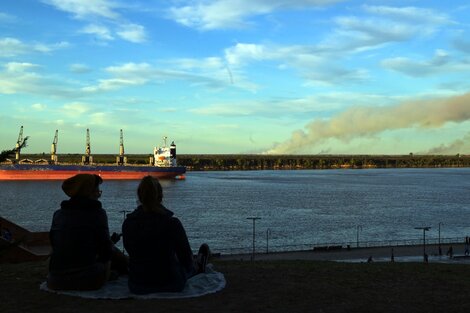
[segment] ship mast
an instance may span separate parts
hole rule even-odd
[[[20,158],[21,148],[23,141],[23,126],[21,126],[17,141],[15,148],[15,160],[18,161],[19,161]]]
[[[87,127],[86,138],[86,146],[85,155],[82,156],[82,164],[87,165],[91,164],[92,162],[93,157],[91,155],[90,135],[90,134],[89,130]]]
[[[58,157],[56,154],[57,150],[58,138],[58,129],[57,131],[56,129],[55,134],[51,147],[51,161],[50,159],[51,164],[56,164],[58,161]]]

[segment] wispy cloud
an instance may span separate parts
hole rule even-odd
[[[110,40],[114,40],[114,38],[111,33],[111,32],[108,27],[102,25],[90,24],[80,30],[81,33],[88,34],[95,36],[100,39],[103,40],[109,41]]]
[[[207,106],[191,109],[190,112],[200,115],[227,117],[243,117],[250,118],[254,116],[277,119],[281,117],[288,117],[297,115],[304,116],[307,114],[313,114],[337,112],[340,108],[344,108],[344,103],[362,103],[366,105],[373,105],[379,102],[383,104],[390,103],[394,100],[393,98],[371,94],[339,93],[333,93],[329,94],[315,95],[300,98],[292,98],[264,100],[229,101],[216,103]]]
[[[457,73],[470,71],[470,63],[464,60],[460,61],[450,56],[449,53],[443,50],[437,50],[434,55],[430,60],[420,61],[422,60],[414,60],[402,57],[386,59],[381,62],[382,66],[389,69],[400,72],[407,75],[415,77],[423,77],[441,73],[449,72]]]
[[[355,138],[371,136],[385,131],[411,128],[432,129],[437,129],[450,122],[458,123],[470,120],[470,92],[462,95],[443,99],[410,101],[391,106],[379,107],[370,107],[360,106],[352,107],[328,119],[315,119],[306,125],[304,130],[298,130],[292,133],[291,138],[269,150],[265,153],[277,154],[281,153],[298,153],[310,150],[317,145],[330,139],[336,139],[347,142]]]
[[[65,42],[53,43],[54,44],[36,43],[25,43],[18,39],[9,37],[0,38],[0,57],[14,57],[19,55],[28,54],[32,52],[47,53],[57,50],[69,47],[69,43]]]
[[[174,80],[185,81],[194,86],[205,86],[209,88],[222,88],[230,84],[226,67],[221,60],[214,58],[209,58],[205,59],[176,59],[168,60],[159,66],[146,63],[128,63],[118,66],[110,66],[104,70],[112,77],[107,79],[100,79],[97,85],[93,85],[82,88],[83,91],[93,93],[119,89],[124,87],[144,85],[150,83],[162,83],[168,80]]]
[[[130,42],[137,43],[141,43],[146,41],[146,37],[147,37],[144,27],[140,25],[136,24],[127,24],[125,25],[121,25],[118,31],[117,30],[117,35],[126,40]]]
[[[81,33],[92,35],[97,39],[105,41],[113,40],[117,37],[129,42],[136,43],[141,43],[146,41],[147,37],[144,26],[134,23],[128,21],[124,15],[119,12],[126,6],[116,1],[102,0],[87,1],[77,0],[43,0],[43,2],[52,6],[61,11],[69,13],[76,19],[91,23],[78,30]]]
[[[75,117],[78,115],[81,115],[91,110],[90,106],[87,104],[76,102],[72,102],[74,103],[70,103],[63,105],[62,110],[63,113],[70,116]]]
[[[45,105],[40,103],[36,103],[32,105],[31,104],[31,108],[36,111],[43,111],[48,107]]]
[[[0,22],[3,23],[7,23],[14,22],[16,19],[17,18],[9,14],[3,13],[5,12],[0,12]]]
[[[293,45],[287,46],[272,44],[240,43],[225,49],[225,58],[228,64],[234,68],[241,69],[251,63],[267,61],[274,61],[279,63],[280,68],[287,67],[295,69],[306,80],[308,84],[333,85],[341,83],[352,83],[359,82],[369,79],[370,75],[368,69],[349,67],[339,62],[355,54],[383,48],[390,44],[401,43],[432,34],[441,26],[451,23],[449,18],[444,14],[432,10],[410,7],[400,8],[380,6],[363,6],[362,11],[365,15],[340,16],[333,19],[335,26],[332,31],[316,43],[311,45]],[[401,58],[394,61],[385,61],[384,64],[390,66],[394,62],[403,61]],[[443,55],[439,54],[433,62],[443,61]]]
[[[444,24],[451,23],[450,17],[443,13],[437,12],[433,10],[425,8],[409,7],[400,7],[378,6],[364,5],[363,7],[365,11],[371,13],[395,20],[413,24],[420,24],[439,25]]]
[[[84,64],[79,63],[75,63],[70,65],[69,68],[71,72],[80,74],[85,73],[91,72],[92,70],[90,67]]]
[[[67,81],[44,75],[43,75],[41,66],[36,64],[24,62],[10,62],[3,65],[3,71],[0,66],[0,94],[18,94],[25,93],[23,94],[45,95],[55,97],[79,97],[83,95],[73,86],[69,85]]]
[[[119,14],[116,11],[116,6],[113,1],[103,0],[84,1],[80,0],[41,0],[45,3],[53,6],[60,10],[70,13],[77,19],[86,19],[90,18],[99,17],[111,19],[115,19],[119,18]]]
[[[236,28],[243,28],[251,23],[247,20],[252,16],[268,14],[278,10],[292,10],[314,8],[320,7],[344,1],[345,0],[236,0],[232,1],[218,0],[210,1],[186,1],[180,6],[171,7],[168,11],[170,18],[183,25],[202,30],[206,30]]]

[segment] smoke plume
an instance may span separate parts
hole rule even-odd
[[[408,101],[393,106],[377,107],[354,106],[327,120],[317,119],[312,121],[305,126],[305,130],[298,130],[292,133],[291,138],[266,152],[268,154],[289,154],[302,152],[322,142],[333,138],[345,141],[360,137],[369,136],[388,130],[395,130],[409,128],[438,128],[449,122],[462,122],[470,119],[470,93],[443,99]]]
[[[437,154],[443,155],[456,154],[461,152],[470,150],[470,133],[466,134],[462,139],[458,139],[448,144],[442,144],[436,147],[432,148],[425,153],[423,154],[439,155]]]

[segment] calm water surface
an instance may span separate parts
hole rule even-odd
[[[269,247],[280,250],[298,246],[325,243],[355,243],[358,233],[361,241],[385,240],[397,240],[421,238],[422,233],[413,227],[432,226],[427,236],[438,238],[438,223],[442,222],[441,237],[464,237],[470,234],[470,169],[371,169],[366,170],[244,171],[216,172],[188,172],[186,181],[163,181],[164,195],[164,204],[180,218],[186,229],[191,244],[194,249],[202,242],[208,242],[214,250],[225,251],[243,250],[250,251],[252,239],[252,222],[248,217],[261,217],[256,223],[256,245],[261,249],[265,249],[269,232]],[[53,213],[66,197],[60,189],[61,182],[0,182],[0,215],[32,230],[39,231],[48,230]],[[108,213],[110,230],[120,232],[124,210],[131,211],[136,207],[136,189],[139,181],[105,181],[101,200]]]

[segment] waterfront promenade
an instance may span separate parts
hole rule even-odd
[[[255,253],[255,260],[304,260],[327,261],[339,261],[366,262],[371,256],[373,261],[391,261],[393,252],[394,261],[399,262],[423,262],[423,245],[408,245],[404,246],[397,246],[353,248],[347,249],[348,248],[335,249],[328,251],[317,251],[311,250],[265,253]],[[442,262],[440,263],[466,262],[470,263],[470,258],[464,258],[465,244],[441,244],[442,255],[439,256],[438,244],[426,244],[426,252],[429,262]],[[252,253],[221,255],[219,260],[233,260],[250,261],[253,257]],[[445,254],[451,245],[453,249],[453,259]]]

